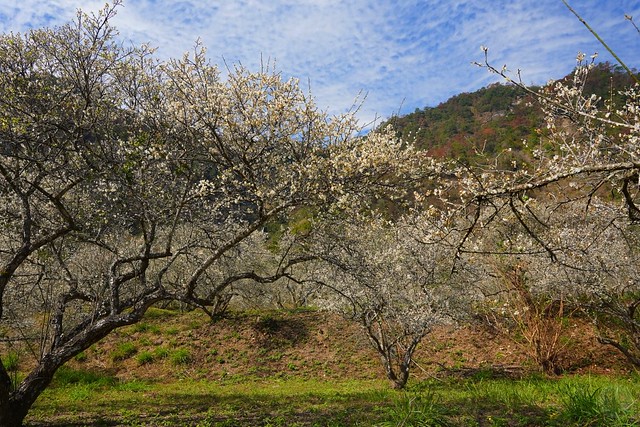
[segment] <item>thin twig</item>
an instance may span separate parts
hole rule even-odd
[[[607,50],[627,72],[635,81],[635,82],[640,84],[640,80],[622,60],[618,56],[599,35],[574,9],[570,6],[566,0],[562,0],[565,5],[591,33]]]

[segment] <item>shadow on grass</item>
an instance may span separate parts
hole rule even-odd
[[[70,408],[61,408],[61,415],[46,417],[40,421],[26,424],[31,427],[130,426],[186,426],[203,427],[226,426],[318,426],[387,426],[404,425],[459,426],[475,425],[480,426],[519,426],[548,425],[549,414],[543,409],[534,405],[518,405],[508,407],[503,403],[487,398],[470,399],[466,397],[446,401],[437,394],[399,393],[391,391],[387,393],[366,392],[360,393],[338,393],[331,395],[309,393],[295,396],[249,396],[243,393],[222,396],[180,393],[172,395],[166,394],[159,400],[147,399],[143,396],[134,400],[112,400],[93,406],[91,412],[75,411]]]
[[[193,426],[202,427],[225,426],[311,426],[368,425],[382,419],[385,413],[382,409],[391,402],[385,398],[385,393],[370,391],[365,392],[305,393],[290,395],[278,391],[276,395],[270,395],[268,389],[260,392],[226,394],[222,395],[211,392],[177,393],[148,391],[133,395],[127,393],[119,399],[111,390],[106,390],[103,396],[88,402],[69,402],[62,404],[58,401],[40,402],[25,425],[30,427],[129,426]],[[98,396],[100,392],[96,390],[94,395]]]
[[[33,427],[90,426],[183,426],[204,427],[241,426],[287,427],[354,426],[500,426],[519,427],[540,426],[561,427],[592,425],[627,426],[640,425],[636,410],[640,399],[640,385],[633,379],[574,377],[561,379],[531,378],[520,380],[494,379],[457,379],[425,381],[414,385],[402,393],[389,389],[384,382],[346,381],[342,383],[295,379],[260,382],[252,380],[227,382],[181,381],[170,384],[132,383],[99,386],[83,394],[79,392],[85,385],[75,384],[51,390],[36,405],[27,425]],[[571,394],[571,390],[588,390],[587,394]],[[592,397],[587,403],[583,396]]]

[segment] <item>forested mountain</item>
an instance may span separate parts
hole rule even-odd
[[[544,133],[543,113],[531,95],[512,85],[495,83],[472,93],[461,93],[435,107],[426,107],[404,116],[391,117],[383,126],[391,124],[401,137],[415,141],[420,148],[428,150],[431,155],[455,158],[464,162],[475,156],[480,152],[492,157],[508,148],[512,149],[511,153],[504,155],[502,161],[510,163],[512,159],[524,157],[522,140],[535,144]],[[594,93],[602,98],[601,103],[620,96],[618,90],[631,84],[631,78],[619,67],[606,62],[598,64],[590,71],[586,87],[587,93]],[[562,79],[572,79],[574,74],[569,74]],[[532,87],[533,91],[541,88]]]

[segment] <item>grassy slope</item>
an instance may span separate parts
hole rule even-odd
[[[377,359],[357,327],[327,313],[310,311],[243,313],[212,323],[199,312],[180,314],[154,309],[143,323],[127,328],[91,349],[60,372],[53,386],[39,400],[27,422],[34,426],[93,425],[192,425],[196,426],[255,425],[397,425],[406,417],[422,417],[436,426],[438,420],[454,425],[584,425],[567,423],[565,398],[572,395],[572,390],[585,390],[592,393],[591,406],[620,404],[635,410],[640,399],[640,380],[615,353],[595,344],[587,329],[582,329],[570,339],[565,364],[568,369],[581,374],[549,379],[525,373],[522,380],[497,379],[488,366],[518,366],[527,371],[533,369],[521,344],[477,330],[438,330],[425,341],[416,359],[418,363],[408,393],[393,392],[385,382]],[[609,377],[584,375],[608,373]],[[575,399],[589,400],[589,394]]]

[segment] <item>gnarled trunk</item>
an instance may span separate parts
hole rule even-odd
[[[94,340],[90,340],[80,343],[76,346],[68,348],[61,352],[55,352],[48,354],[40,360],[36,367],[19,384],[13,385],[9,382],[4,381],[0,387],[0,426],[5,427],[16,427],[21,426],[31,407],[40,395],[50,384],[56,371],[68,360],[76,354],[89,347]]]
[[[2,396],[0,404],[0,424],[4,427],[21,427],[24,419],[27,415],[28,409],[23,407],[19,405],[14,404],[9,400],[4,401],[4,396]]]
[[[17,407],[12,400],[13,383],[9,375],[1,361],[0,362],[0,426],[8,426],[6,427],[20,426],[26,414],[26,412]]]
[[[82,323],[68,333],[68,338],[63,340],[58,336],[53,345],[51,350],[42,357],[35,368],[18,384],[14,387],[3,366],[0,370],[0,427],[20,427],[28,412],[39,396],[50,384],[56,371],[70,359],[119,328],[138,322],[150,306],[166,297],[162,288],[154,292],[150,292],[131,312],[119,314],[112,316],[108,315],[99,320],[91,320],[91,326]]]
[[[38,397],[50,382],[53,375],[52,372],[48,379],[43,376],[37,379],[44,384],[40,385],[36,384],[31,385],[31,381],[25,383],[23,380],[24,392],[21,393],[20,390],[12,390],[4,385],[0,387],[0,426],[7,427],[21,427],[24,419],[27,415],[30,408]]]

